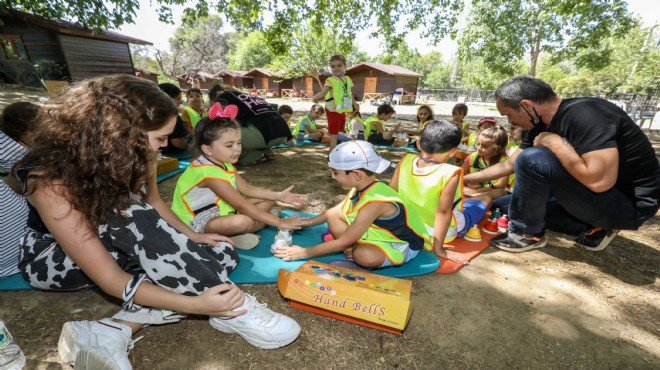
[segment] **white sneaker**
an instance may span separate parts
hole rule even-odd
[[[257,348],[266,349],[273,349],[285,346],[291,343],[299,336],[301,329],[299,325],[292,319],[287,316],[274,312],[266,307],[267,305],[258,302],[255,297],[246,293],[244,304],[235,311],[246,309],[248,313],[231,319],[211,318],[209,322],[213,328],[225,333],[235,333],[241,336],[249,343]]]
[[[133,370],[128,357],[128,353],[135,343],[131,340],[132,330],[127,326],[106,318],[98,321],[74,321],[65,323],[58,343],[58,351],[61,358],[69,365],[74,365],[76,370],[85,369],[96,370],[100,369],[107,370]]]

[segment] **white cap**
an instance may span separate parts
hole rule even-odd
[[[350,170],[365,169],[380,174],[392,172],[396,166],[391,162],[380,157],[374,148],[372,144],[361,140],[353,140],[353,141],[341,143],[330,153],[328,161],[330,168],[337,170]]]

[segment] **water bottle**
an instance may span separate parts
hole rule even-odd
[[[21,370],[25,365],[26,360],[24,355],[19,346],[14,342],[12,337],[8,330],[2,321],[0,321],[0,370]]]

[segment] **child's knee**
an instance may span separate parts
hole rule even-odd
[[[377,268],[383,265],[385,255],[376,247],[360,245],[353,248],[352,253],[353,260],[359,265],[364,267],[371,268]]]

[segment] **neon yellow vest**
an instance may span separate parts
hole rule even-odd
[[[373,115],[364,121],[365,130],[364,134],[365,140],[366,141],[371,134],[372,133],[378,133],[378,131],[373,122],[380,122],[384,129],[384,121],[380,120],[377,115]]]
[[[295,126],[292,132],[292,137],[296,138],[300,132],[300,128],[304,120],[308,120],[312,129],[317,129],[316,123],[314,119],[309,115],[306,115],[299,120]]]
[[[207,116],[209,114],[204,110],[203,109],[201,114],[194,109],[190,107],[184,107],[184,109],[188,114],[190,118],[191,126],[194,128],[201,119],[202,118]]]
[[[344,76],[344,81],[334,76],[330,76],[326,81],[330,82],[332,86],[332,90],[327,93],[325,97],[325,106],[331,111],[334,107],[335,112],[342,113],[353,111],[352,100],[353,99],[351,90],[353,86],[353,83],[349,76]],[[342,106],[345,96],[350,98],[351,104],[347,107]]]
[[[478,172],[492,165],[479,157],[478,152],[474,152],[469,155],[469,162],[468,173],[473,173]],[[480,183],[480,187],[485,187],[490,185],[494,185],[491,180],[484,182]],[[505,154],[500,158],[500,162],[505,162],[508,158]],[[484,165],[479,168],[476,168],[477,161],[480,161]]]
[[[424,239],[424,249],[431,250],[432,247],[423,223],[417,214],[408,209],[398,193],[387,185],[381,182],[376,182],[365,189],[354,206],[350,198],[358,191],[354,188],[349,192],[342,205],[342,211],[348,224],[351,225],[355,220],[361,208],[370,203],[379,202],[399,203],[401,206],[401,210],[405,212],[407,224],[408,228]],[[406,243],[396,237],[388,230],[384,229],[372,224],[362,236],[358,239],[358,243],[374,245],[382,250],[386,257],[392,264],[399,265],[403,263],[405,258],[400,251],[394,249],[387,243]]]
[[[462,192],[463,184],[463,175],[462,168],[447,164],[439,164],[432,172],[423,174],[416,174],[413,170],[414,160],[420,156],[409,154],[400,161],[398,188],[399,192],[406,202],[406,204],[412,207],[420,216],[425,225],[427,225],[427,230],[433,228],[435,224],[435,217],[439,200],[443,190],[454,175],[459,174],[459,181],[454,198],[452,210],[463,211],[463,196]],[[449,228],[444,241],[446,243],[450,242],[455,239],[457,234],[456,227],[456,221],[452,211],[452,217]],[[433,234],[429,236],[433,240]]]
[[[506,149],[505,148],[505,153],[507,157],[507,159],[509,158],[518,150],[521,143],[517,143],[510,141],[509,142]],[[507,185],[507,189],[511,190],[514,188],[515,180],[515,173],[510,175],[509,176]]]
[[[229,183],[236,189],[235,170],[233,164],[225,163],[227,170],[215,164],[204,164],[195,159],[179,178],[174,192],[172,204],[172,210],[184,223],[188,224],[196,215],[190,204],[189,193],[193,189],[201,182],[208,179],[212,180],[225,181]],[[238,213],[235,209],[221,198],[217,197],[213,203],[219,207],[221,217]]]
[[[351,131],[351,127],[350,123],[354,120],[356,120],[363,124],[364,126],[364,121],[359,117],[356,114],[356,116],[352,118],[349,120],[349,124],[346,125],[345,130],[346,133],[350,133]],[[366,130],[366,127],[365,128]]]
[[[468,139],[468,144],[467,142],[468,147],[476,147],[476,139],[477,137],[476,132],[472,132],[471,134],[470,132]]]
[[[419,140],[421,137],[421,133],[427,124],[431,122],[432,121],[427,120],[427,121],[420,122],[418,128],[417,132],[418,130],[420,133],[420,135],[418,135],[414,138],[417,140]]]

